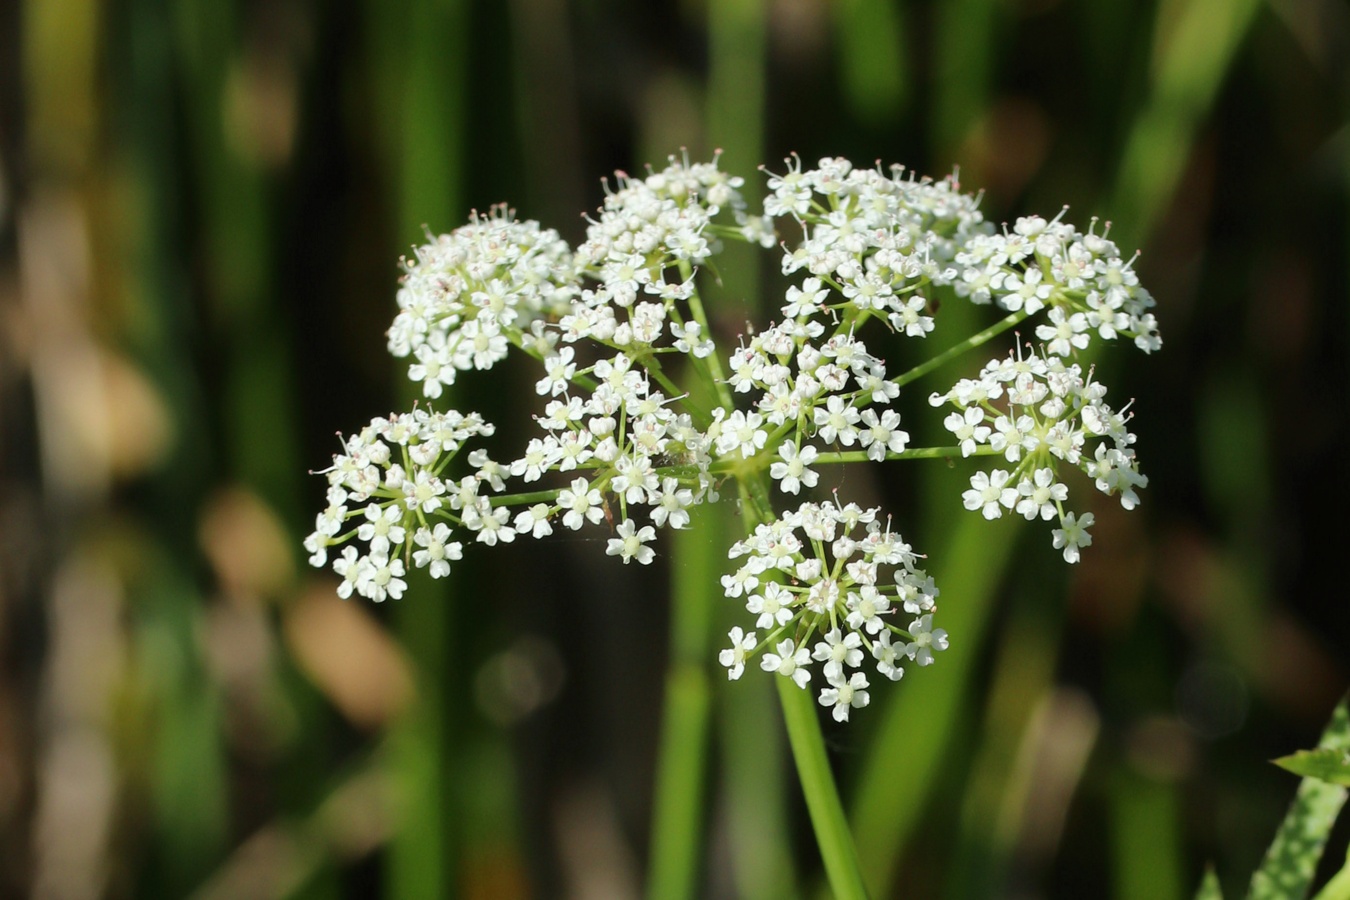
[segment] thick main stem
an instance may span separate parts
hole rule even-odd
[[[787,678],[776,677],[780,702],[796,768],[829,884],[836,900],[865,900],[867,894],[847,818],[830,766],[816,707],[810,692],[799,688]],[[751,533],[761,520],[759,507],[753,498],[766,492],[763,472],[741,479],[740,485],[747,533]],[[753,488],[749,481],[759,482]]]
[[[830,767],[815,704],[809,692],[798,688],[788,678],[775,678],[798,775],[829,884],[836,900],[865,900],[867,895],[851,833]]]

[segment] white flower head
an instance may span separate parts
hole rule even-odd
[[[620,557],[625,565],[635,560],[642,565],[649,565],[654,559],[655,551],[646,544],[655,540],[655,532],[653,526],[644,526],[639,529],[632,519],[625,519],[616,529],[617,537],[609,539],[605,554]]]
[[[777,644],[773,651],[765,653],[761,660],[761,667],[764,671],[776,673],[791,678],[798,687],[804,689],[810,680],[811,674],[809,670],[810,654],[805,646],[796,647],[791,639],[785,639]]]
[[[866,707],[870,701],[869,686],[865,673],[855,671],[847,681],[841,676],[829,679],[830,687],[822,689],[818,699],[820,705],[833,708],[832,714],[835,721],[844,722],[849,720],[850,709]]]
[[[755,632],[744,633],[740,626],[735,626],[729,633],[732,647],[722,650],[719,654],[719,663],[728,668],[728,680],[738,680],[743,673],[747,656],[755,649],[757,641]]]

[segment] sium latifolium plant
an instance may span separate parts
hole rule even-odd
[[[872,676],[897,681],[910,666],[927,666],[949,643],[936,620],[939,589],[888,514],[812,493],[831,464],[975,456],[984,462],[956,502],[990,520],[1009,514],[1049,523],[1051,544],[1072,564],[1092,542],[1093,515],[1068,505],[1074,469],[1130,510],[1146,480],[1138,468],[1127,405],[1109,405],[1106,388],[1075,358],[1094,341],[1129,340],[1147,354],[1161,346],[1150,297],[1105,230],[1032,215],[995,228],[953,176],[938,181],[828,158],[808,170],[794,157],[768,179],[764,209],[751,214],[738,191],[744,182],[709,163],[676,160],[640,179],[618,173],[580,246],[571,249],[556,233],[499,206],[449,234],[432,236],[406,260],[387,345],[426,397],[414,410],[375,419],[348,438],[327,470],[328,502],[306,542],[314,566],[332,565],[342,597],[401,598],[410,567],[443,578],[469,545],[544,538],[556,530],[606,529],[608,556],[649,565],[659,550],[656,529],[688,527],[691,507],[735,491],[747,530],[729,549],[723,592],[747,611],[718,658],[734,680],[752,663],[808,692],[840,722],[869,703]],[[699,289],[725,241],[746,240],[778,255],[786,285],[776,322],[751,323],[735,338],[713,330]],[[506,458],[495,460],[481,443],[496,427],[484,414],[436,408],[443,391],[463,373],[490,369],[515,352],[538,365],[533,437]],[[1023,323],[1036,342],[1021,341],[989,358],[977,375],[929,392],[953,443],[916,448],[892,406],[902,388]],[[987,306],[1002,317],[939,354],[923,351],[940,322],[939,299]]]

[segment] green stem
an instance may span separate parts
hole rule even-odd
[[[650,865],[646,896],[655,900],[682,900],[695,896],[704,822],[703,805],[711,689],[706,662],[711,650],[711,625],[714,607],[722,592],[718,588],[724,541],[719,539],[722,510],[709,504],[693,509],[690,527],[674,532],[675,551],[671,568],[672,590],[671,659],[665,684],[665,696],[655,790]]]
[[[524,341],[522,332],[513,333],[509,332],[505,335],[512,345],[537,361],[543,362],[545,356]],[[593,391],[599,386],[597,382],[583,373],[577,373],[567,379],[572,383],[586,390]]]
[[[657,360],[653,357],[641,362],[649,373],[667,393],[667,399],[673,399],[687,393],[668,378]]]
[[[966,352],[985,343],[1028,318],[1029,314],[1022,310],[1008,316],[998,322],[899,376],[893,381],[901,387],[925,375]]]
[[[719,402],[726,410],[735,409],[734,403],[727,385],[727,379],[723,370],[719,354],[715,351],[703,360]],[[695,288],[689,299],[691,313],[699,324],[704,335],[711,337],[712,333],[699,291]],[[686,273],[687,264],[681,264],[681,273],[687,279],[692,273]]]
[[[552,489],[532,492],[491,496],[489,500],[491,507],[498,507],[518,504],[527,505],[543,502],[549,502],[555,500],[562,489]]]
[[[800,689],[787,678],[775,678],[790,744],[828,881],[836,900],[866,899],[867,895],[847,819],[830,766],[815,704],[809,691]],[[745,502],[766,493],[763,472],[739,480],[743,505],[745,529],[748,535],[762,521],[758,504]],[[772,515],[772,507],[762,510],[763,515]]]
[[[683,390],[666,376],[658,359],[654,356],[648,356],[638,361],[667,393],[667,399],[672,401],[683,396],[683,404],[690,413],[695,423],[701,430],[705,430],[712,421],[712,416],[702,405],[694,402],[688,391]]]
[[[695,666],[676,664],[667,674],[653,818],[652,854],[647,895],[654,900],[679,900],[694,896],[702,829],[701,801],[709,707],[709,688],[706,674]]]
[[[830,767],[816,708],[810,693],[795,686],[789,679],[775,677],[794,759],[830,887],[836,900],[852,900],[867,897],[856,852]]]
[[[887,454],[884,460],[951,458],[963,456],[960,446],[946,447],[916,448]],[[819,453],[811,465],[870,461],[866,450]],[[993,456],[1002,455],[1004,451],[987,446],[977,446],[970,456]]]

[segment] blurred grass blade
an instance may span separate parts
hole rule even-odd
[[[307,519],[299,505],[301,466],[294,425],[296,408],[288,349],[292,344],[272,291],[276,281],[272,252],[276,214],[269,203],[259,155],[263,138],[251,124],[265,90],[285,91],[290,69],[278,61],[269,75],[260,74],[258,39],[234,27],[242,12],[232,2],[193,0],[174,5],[179,57],[191,103],[186,105],[194,156],[195,194],[199,199],[206,274],[215,338],[226,354],[224,397],[228,464],[233,473],[251,485],[295,527]]]
[[[1304,896],[1311,884],[1317,864],[1336,818],[1347,799],[1347,788],[1306,776],[1300,783],[1292,805],[1281,825],[1260,867],[1253,876],[1248,895],[1251,900],[1270,900]],[[1345,698],[1336,708],[1318,747],[1343,752],[1350,749],[1350,698]]]
[[[1062,615],[1042,613],[1025,591],[1013,601],[1013,617],[1001,635],[979,739],[961,801],[960,833],[953,853],[950,896],[991,896],[996,894],[1025,816],[1035,755],[1026,751],[1043,725],[1059,657],[1058,647],[1062,628]],[[1043,797],[1033,802],[1039,808],[1047,806]]]
[[[371,754],[325,790],[319,801],[300,815],[278,816],[243,839],[217,869],[190,895],[192,900],[230,900],[244,896],[291,897],[314,897],[313,884],[324,867],[358,858],[380,847],[389,837],[392,825],[389,809],[389,779],[385,766]]]
[[[708,4],[709,60],[706,121],[707,138],[711,148],[724,150],[720,168],[745,178],[744,194],[751,210],[758,208],[762,179],[756,168],[764,162],[766,52],[765,0],[721,0]],[[760,252],[742,241],[727,241],[718,268],[726,296],[746,307],[735,315],[755,319],[758,309]]]
[[[457,831],[463,824],[461,782],[475,776],[455,769],[463,748],[455,732],[461,693],[455,690],[467,680],[454,664],[465,655],[452,653],[456,602],[465,582],[465,566],[437,583],[423,577],[412,583],[411,596],[396,607],[398,632],[416,666],[416,699],[390,735],[392,774],[397,791],[399,822],[391,847],[386,886],[391,896],[436,898],[456,895],[461,855]],[[375,72],[383,74],[380,85],[389,141],[385,149],[390,183],[398,186],[397,234],[400,244],[421,239],[423,226],[447,232],[463,221],[464,113],[467,92],[468,26],[465,4],[457,0],[407,0],[398,4],[368,3]],[[415,398],[414,388],[403,378],[404,363],[395,362],[408,402]],[[455,406],[457,390],[441,398],[441,406]]]
[[[1312,900],[1350,900],[1350,851],[1348,851],[1346,861],[1342,868],[1336,873],[1318,893]]]
[[[986,107],[996,58],[993,47],[999,6],[991,0],[951,0],[937,6],[937,45],[933,59],[936,94],[933,113],[934,157],[939,162],[950,161],[962,139]]]
[[[718,679],[718,719],[734,882],[739,896],[748,899],[787,900],[796,890],[783,763],[787,754],[774,688],[749,677],[734,683]],[[706,126],[709,145],[723,150],[720,168],[746,179],[742,192],[752,212],[760,207],[764,179],[755,169],[765,161],[768,3],[763,0],[738,0],[707,4],[710,53],[706,109]],[[765,305],[759,285],[763,256],[752,246],[729,240],[722,257],[717,298],[726,300],[724,324],[757,317]],[[710,550],[715,557],[708,584],[714,588],[715,620],[723,623],[722,635],[744,611],[734,603],[727,602],[716,587],[731,535],[744,529],[748,522],[737,517],[732,503],[723,503],[709,511],[719,522],[719,536]]]
[[[899,117],[905,109],[909,94],[902,14],[897,0],[838,0],[833,6],[835,18],[836,52],[846,100],[852,111],[861,121],[874,126],[885,125]]]
[[[1208,867],[1194,896],[1194,900],[1223,900],[1222,890],[1216,874],[1212,867]]]
[[[1187,0],[1175,17],[1163,17],[1170,5],[1162,4],[1153,55],[1149,99],[1129,132],[1110,209],[1112,218],[1120,222],[1122,231],[1112,235],[1125,246],[1140,241],[1152,228],[1173,193],[1189,155],[1195,131],[1212,106],[1219,87],[1260,6],[1258,0]]]
[[[957,520],[954,534],[942,552],[933,552],[930,571],[942,591],[942,623],[954,639],[938,665],[899,685],[888,705],[852,797],[852,827],[867,884],[876,896],[889,896],[903,848],[924,811],[928,793],[914,790],[914,786],[932,784],[950,746],[984,642],[993,596],[1013,547],[1018,524],[1007,518],[990,523],[977,516],[963,515]]]
[[[790,900],[798,895],[796,862],[787,827],[791,821],[786,793],[788,773],[783,727],[773,682],[779,679],[745,677],[720,691],[719,721],[723,747],[723,779],[725,786],[728,823],[733,851],[733,876],[738,896],[747,900]],[[743,616],[743,608],[726,602],[727,611]]]
[[[653,813],[653,829],[647,896],[656,900],[676,900],[695,896],[703,842],[708,719],[710,705],[707,666],[711,652],[711,618],[718,598],[724,509],[705,504],[692,509],[690,527],[675,532],[671,585],[671,651],[667,674]]]
[[[1113,868],[1115,888],[1111,896],[1121,900],[1179,900],[1185,891],[1180,852],[1182,844],[1180,802],[1176,786],[1147,777],[1132,769],[1127,768],[1116,771],[1111,790]]]

